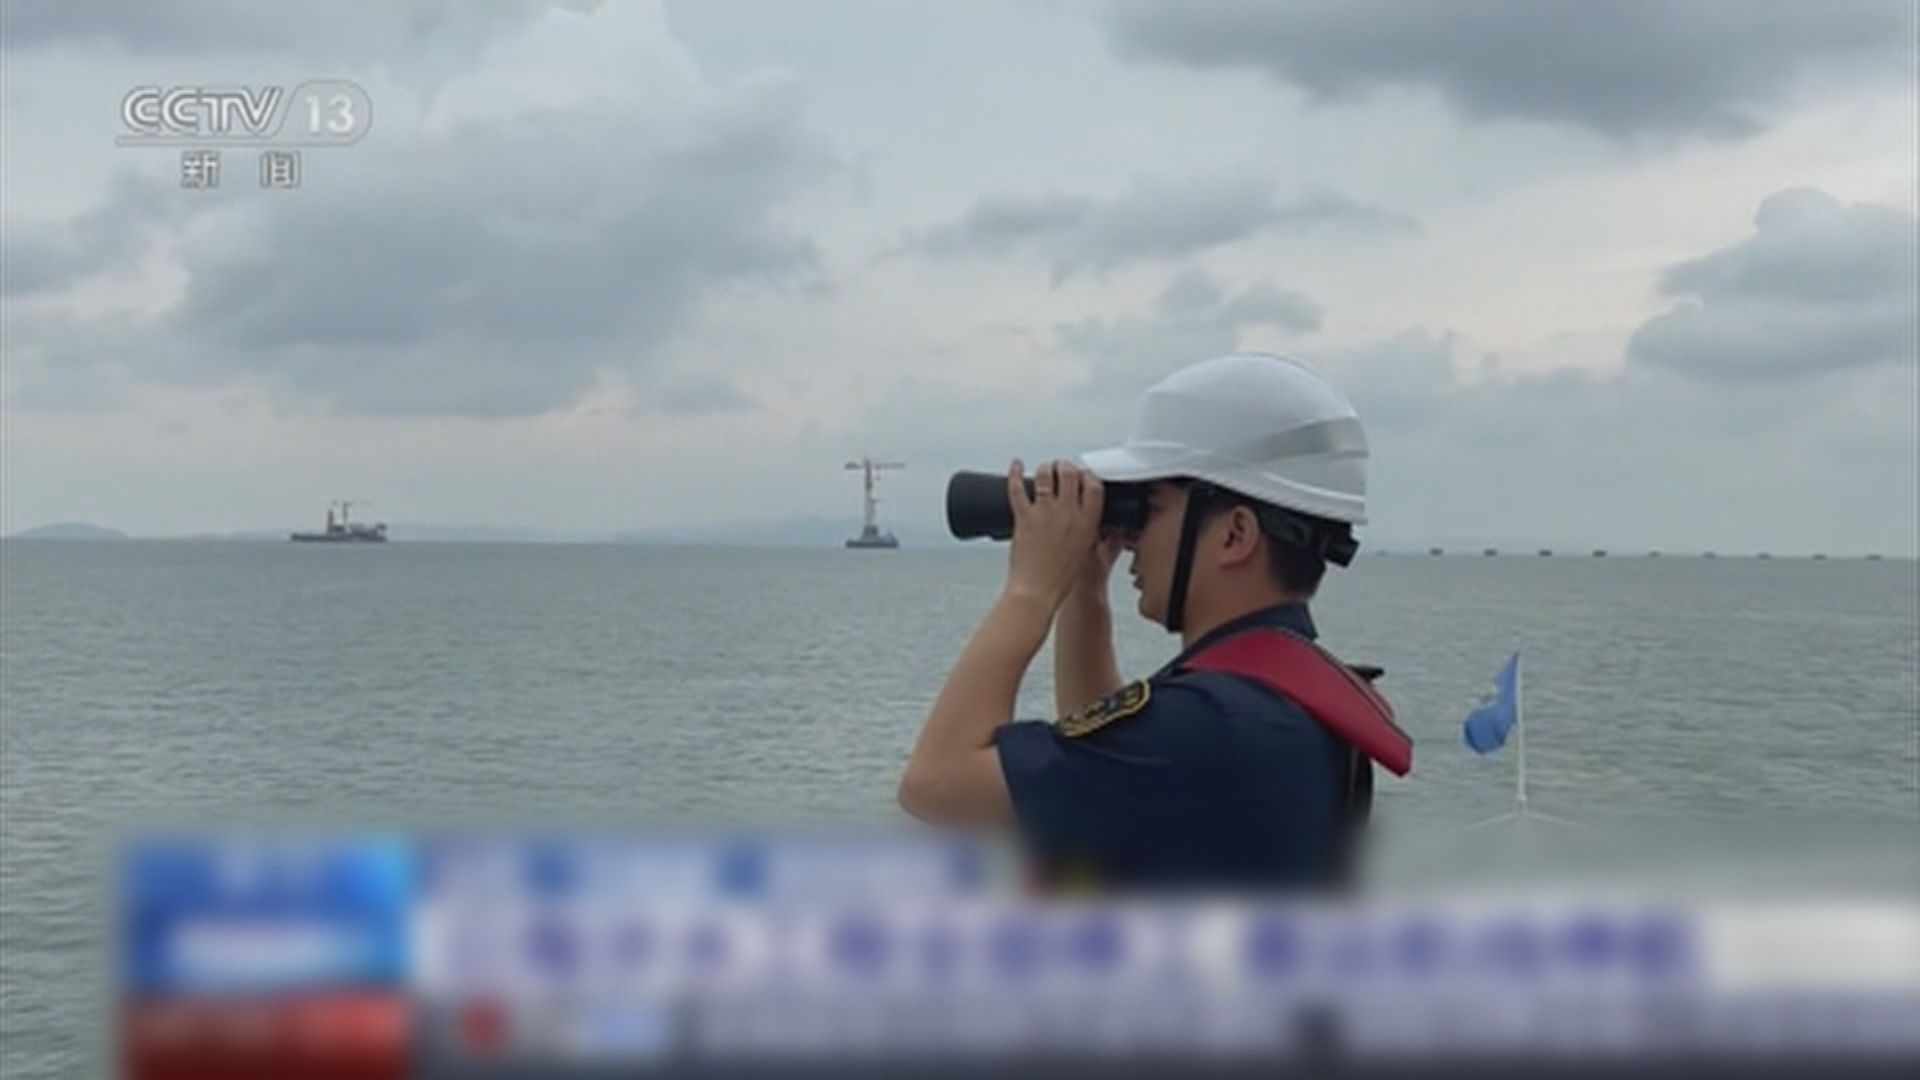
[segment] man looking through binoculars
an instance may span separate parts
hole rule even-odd
[[[1013,825],[1049,876],[1125,887],[1318,888],[1344,882],[1371,800],[1373,761],[1402,776],[1411,768],[1411,745],[1370,683],[1377,669],[1348,669],[1318,647],[1308,606],[1329,563],[1346,566],[1356,551],[1350,527],[1364,520],[1365,434],[1346,397],[1294,360],[1262,354],[1234,354],[1189,366],[1151,388],[1126,445],[1041,467],[1029,482],[1018,459],[1005,475],[1001,530],[963,520],[960,476],[950,491],[949,518],[957,535],[1011,535],[1004,590],[963,651],[922,727],[899,786],[900,802],[912,815],[940,825]],[[1127,552],[1140,615],[1181,636],[1181,653],[1150,678],[1123,683],[1115,658],[1107,599],[1110,569]],[[1056,721],[1012,721],[1019,683],[1050,631],[1055,635]]]

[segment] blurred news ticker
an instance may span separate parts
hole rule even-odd
[[[1631,882],[1402,892],[1345,899],[1235,895],[1042,895],[1025,888],[1017,856],[985,838],[898,831],[665,833],[553,831],[413,835],[191,832],[130,837],[117,856],[117,1062],[127,1077],[399,1077],[676,1075],[826,1070],[1090,1063],[1109,1070],[1149,1062],[1275,1069],[1616,1068],[1801,1065],[1824,1073],[1920,1065],[1920,901],[1902,890],[1701,897]]]

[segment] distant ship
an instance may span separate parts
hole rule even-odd
[[[344,501],[328,506],[325,532],[293,532],[289,538],[295,542],[345,543],[387,543],[387,525],[383,523],[366,524],[350,522],[348,516],[351,502]],[[336,504],[338,508],[337,519],[335,512]]]
[[[900,546],[897,538],[889,531],[880,529],[876,523],[876,507],[878,501],[874,495],[874,471],[905,468],[905,464],[894,462],[876,462],[869,458],[864,458],[859,461],[850,461],[845,465],[846,470],[864,472],[863,527],[860,535],[845,540],[845,547],[851,549],[894,549]]]
[[[866,548],[891,549],[899,547],[899,541],[891,532],[877,529],[874,525],[866,525],[859,536],[848,538],[845,542],[846,547],[852,549]]]

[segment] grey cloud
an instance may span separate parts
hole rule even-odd
[[[82,368],[52,368],[27,358],[9,344],[5,378],[0,380],[0,410],[53,414],[106,412],[120,406],[128,399],[124,381],[119,371]]]
[[[43,413],[79,413],[108,411],[126,403],[129,385],[124,358],[154,344],[148,329],[123,315],[107,314],[82,318],[60,307],[29,300],[6,300],[4,318],[0,318],[0,349],[5,350],[0,383],[0,407]]]
[[[668,381],[655,396],[655,402],[662,411],[680,415],[701,415],[726,412],[751,411],[759,404],[725,376],[710,372],[702,372],[683,375]]]
[[[1156,301],[1156,308],[1163,318],[1180,318],[1203,314],[1220,306],[1227,297],[1223,287],[1206,273],[1191,269],[1177,276],[1165,286]]]
[[[802,130],[791,105],[763,97],[695,119],[692,137],[673,145],[649,145],[639,133],[611,145],[605,133],[637,128],[623,115],[584,111],[555,112],[408,144],[390,157],[362,156],[293,192],[234,191],[231,201],[209,202],[207,239],[183,247],[187,284],[182,301],[124,344],[129,367],[140,377],[193,385],[260,379],[290,405],[387,414],[521,415],[558,408],[577,400],[603,370],[640,377],[665,343],[719,290],[760,285],[782,288],[815,272],[818,254],[810,240],[781,226],[777,211],[786,196],[824,173],[831,160]]]
[[[362,61],[378,57],[411,57],[456,51],[475,53],[488,41],[515,32],[546,11],[557,8],[585,10],[600,4],[541,0],[331,0],[323,4],[262,3],[257,0],[170,0],[166,4],[141,0],[23,0],[6,4],[0,19],[10,49],[26,49],[59,44],[109,47],[137,54],[215,55],[251,51]]]
[[[934,228],[918,243],[921,250],[930,255],[950,255],[978,252],[999,254],[1034,238],[1068,236],[1085,227],[1097,208],[1093,201],[1060,195],[1031,197],[1010,195],[982,197],[956,222]]]
[[[1179,186],[1139,187],[1107,203],[1059,194],[1030,196],[1001,194],[980,199],[957,220],[934,227],[908,243],[906,248],[934,258],[976,254],[999,255],[1022,249],[1036,250],[1048,259],[1056,285],[1082,270],[1107,271],[1135,262],[1188,256],[1237,242],[1269,230],[1329,227],[1362,232],[1417,233],[1419,224],[1406,215],[1362,204],[1330,191],[1309,189],[1293,200],[1281,201],[1271,183],[1248,179],[1216,178]]]
[[[1434,333],[1423,327],[1411,327],[1390,338],[1337,350],[1315,352],[1300,357],[1344,391],[1370,428],[1415,428],[1437,420],[1437,401],[1454,390],[1459,375],[1454,358],[1458,337],[1451,332]]]
[[[1319,329],[1323,313],[1317,304],[1300,292],[1279,289],[1267,283],[1257,284],[1230,296],[1219,283],[1200,270],[1188,270],[1169,282],[1155,302],[1155,310],[1163,320],[1201,320],[1231,327],[1267,325],[1298,332],[1307,332]]]
[[[1767,113],[1811,70],[1910,78],[1911,7],[1896,0],[1750,0],[1740,3],[1675,3],[1670,0],[1476,0],[1445,4],[1409,4],[1392,0],[1310,0],[1271,4],[1205,0],[1177,3],[1119,0],[1107,18],[1110,41],[1119,56],[1201,68],[1250,69],[1297,88],[1315,102],[1352,101],[1386,86],[1429,87],[1469,118],[1545,121],[1621,137],[1650,133],[1746,136],[1765,128]]]
[[[1205,251],[1246,238],[1261,227],[1273,214],[1270,189],[1260,183],[1226,182],[1181,188],[1140,189],[1098,210],[1055,260],[1055,277],[1062,278],[1083,266],[1106,270],[1138,259],[1177,257]]]
[[[1220,317],[1236,326],[1267,325],[1299,332],[1315,331],[1321,326],[1322,314],[1320,307],[1304,294],[1294,291],[1277,289],[1270,285],[1263,284],[1254,286],[1228,299],[1220,309]]]
[[[58,292],[84,280],[130,266],[166,228],[182,221],[190,210],[177,189],[153,178],[121,173],[112,182],[109,198],[96,208],[58,227],[10,225],[0,239],[1,295],[10,298]]]
[[[1283,227],[1332,227],[1349,229],[1358,232],[1374,232],[1414,235],[1421,231],[1418,220],[1409,215],[1357,202],[1335,192],[1319,188],[1308,188],[1295,200],[1274,206],[1274,224]]]
[[[1064,350],[1090,360],[1089,386],[1102,394],[1131,395],[1179,367],[1238,348],[1247,328],[1270,327],[1288,333],[1305,333],[1320,328],[1323,311],[1307,296],[1260,283],[1232,295],[1204,273],[1189,270],[1172,280],[1162,292],[1151,316],[1114,319],[1091,319],[1057,325],[1054,338]]]
[[[78,237],[61,238],[46,232],[24,237],[9,235],[0,245],[0,261],[5,267],[0,272],[1,296],[14,297],[58,289],[77,278],[88,275],[109,263],[123,247],[115,238],[108,238],[103,241],[84,242]]]
[[[1781,191],[1763,201],[1754,216],[1756,235],[1725,250],[1673,266],[1664,275],[1660,291],[1667,295],[1734,296],[1820,301],[1867,299],[1885,294],[1910,279],[1915,217],[1897,208],[1869,203],[1846,207],[1830,195],[1817,189],[1799,188]]]
[[[1644,324],[1628,343],[1631,361],[1718,382],[1786,379],[1880,365],[1911,365],[1915,362],[1917,286],[1913,264],[1916,224],[1914,216],[1897,208],[1867,204],[1845,205],[1824,192],[1804,188],[1782,191],[1764,200],[1755,216],[1755,234],[1733,246],[1669,267],[1660,280],[1661,294],[1684,302]]]
[[[1604,466],[1608,454],[1633,449],[1671,455],[1676,467],[1686,459],[1676,449],[1694,438],[1729,446],[1756,438],[1757,433],[1832,441],[1836,428],[1818,425],[1846,415],[1862,388],[1841,386],[1828,393],[1810,393],[1803,387],[1755,382],[1735,387],[1708,384],[1667,371],[1631,366],[1610,372],[1563,366],[1510,369],[1491,354],[1472,355],[1457,332],[1412,326],[1391,337],[1337,349],[1308,351],[1298,355],[1346,393],[1370,430],[1408,444],[1444,444],[1462,449],[1525,453],[1552,444],[1570,452],[1583,445],[1594,469]],[[1862,443],[1884,450],[1889,432],[1862,432]],[[1904,376],[1894,370],[1892,384]]]

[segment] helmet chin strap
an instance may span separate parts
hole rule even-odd
[[[1184,611],[1200,520],[1213,493],[1211,485],[1196,481],[1187,487],[1187,500],[1168,599],[1165,626],[1170,633],[1180,634],[1185,626]]]

